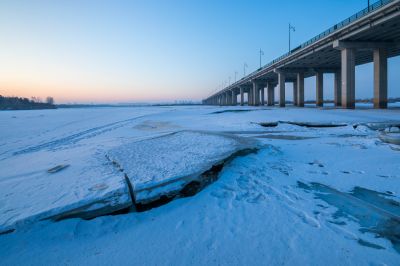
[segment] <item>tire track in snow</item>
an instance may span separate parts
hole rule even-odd
[[[3,160],[13,156],[34,152],[46,149],[50,150],[54,150],[62,146],[74,144],[82,140],[89,139],[104,133],[112,131],[122,127],[131,122],[136,120],[148,116],[146,115],[136,117],[111,123],[105,125],[92,128],[83,131],[64,137],[37,145],[28,147],[14,152],[10,156],[1,158],[0,160]],[[154,115],[153,113],[149,115]]]

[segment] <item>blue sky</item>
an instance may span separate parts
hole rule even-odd
[[[292,35],[292,48],[298,45],[367,6],[367,0],[338,0],[332,1],[311,0],[297,1],[292,0],[268,1],[213,1],[209,0],[197,1],[53,1],[13,1],[1,0],[0,5],[0,30],[2,37],[0,44],[0,94],[30,97],[53,95],[58,102],[128,102],[190,100],[200,100],[214,91],[223,82],[233,81],[236,70],[240,79],[243,75],[243,63],[248,63],[247,74],[259,67],[259,49],[264,50],[263,65],[288,51],[288,22],[292,23],[297,29]],[[372,64],[357,67],[356,78],[356,98],[372,97]],[[395,75],[400,65],[400,58],[389,59],[389,97],[400,96],[399,75]],[[332,98],[333,84],[331,75],[325,75],[325,98]],[[314,78],[306,79],[306,99],[315,97]],[[288,98],[292,97],[288,85]]]

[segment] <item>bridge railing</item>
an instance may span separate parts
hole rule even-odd
[[[328,35],[346,26],[355,21],[356,21],[372,12],[373,12],[396,0],[381,0],[372,4],[360,11],[346,19],[336,24],[320,34],[314,37],[293,49],[289,52],[277,58],[265,65],[249,74],[241,79],[242,80],[253,75],[259,71],[263,69],[267,68],[276,63],[287,57],[294,52],[298,50],[306,47],[314,43]],[[240,82],[240,80],[231,85],[231,86],[235,84]]]
[[[289,52],[275,59],[269,63],[263,66],[262,68],[252,72],[249,76],[259,71],[260,70],[270,66],[283,59],[288,56],[295,51],[306,47],[316,42],[326,36],[334,32],[363,17],[370,13],[375,11],[390,3],[395,0],[381,0],[374,3],[362,10],[348,18],[336,24],[327,30],[305,42],[299,46],[293,49]]]
[[[381,0],[372,4],[366,8],[362,10],[348,18],[340,22],[322,33],[314,37],[308,41],[302,44],[300,47],[303,48],[334,32],[361,18],[374,11],[394,1],[395,0]]]

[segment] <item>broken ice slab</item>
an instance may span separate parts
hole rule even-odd
[[[57,220],[65,218],[76,217],[87,219],[115,212],[126,208],[132,205],[132,200],[127,183],[124,177],[112,167],[104,157],[98,158],[85,162],[81,157],[82,163],[75,162],[73,167],[69,167],[55,174],[50,174],[45,171],[31,171],[14,176],[4,176],[0,177],[0,234],[10,232],[38,221],[48,219],[52,219]],[[104,161],[99,161],[104,158]]]
[[[65,165],[58,165],[47,170],[48,173],[56,173],[70,166],[67,164]]]
[[[345,123],[341,123],[329,122],[325,123],[321,122],[306,122],[288,121],[279,121],[279,123],[284,123],[298,126],[305,127],[325,128],[332,127],[344,127],[348,125]]]
[[[202,173],[210,169],[215,165],[221,164],[224,160],[240,150],[254,147],[254,142],[247,139],[229,135],[204,132],[186,131],[181,131],[159,137],[126,144],[115,148],[109,151],[108,158],[123,171],[131,183],[132,188],[136,203],[146,204],[165,196],[173,196],[191,182],[199,179]]]
[[[355,128],[356,128],[359,126],[364,126],[372,130],[381,131],[393,127],[393,128],[395,127],[399,128],[400,126],[400,122],[398,121],[389,121],[385,122],[377,122],[363,123],[359,123],[352,126]]]
[[[382,140],[384,142],[392,144],[400,145],[400,133],[381,133],[379,136],[380,140]]]

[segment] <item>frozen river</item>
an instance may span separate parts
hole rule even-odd
[[[400,258],[400,146],[382,142],[379,137],[381,130],[397,130],[396,125],[400,124],[400,109],[378,110],[345,110],[305,108],[268,108],[187,106],[182,107],[87,108],[0,112],[0,233],[0,265],[78,264],[93,265],[125,264],[130,265],[186,265],[191,264],[214,265],[260,265],[265,264],[318,265],[398,265]],[[244,154],[225,162],[217,180],[205,187],[194,196],[177,198],[164,205],[142,212],[125,209],[133,205],[131,194],[136,192],[127,186],[126,179],[139,180],[137,187],[150,187],[148,181],[159,182],[160,178],[168,175],[172,181],[180,170],[190,175],[192,167],[204,171],[208,168],[199,162],[207,162],[212,165],[237,151],[244,143],[255,145],[258,151]],[[120,169],[110,162],[110,158],[126,165]],[[51,173],[47,170],[61,166],[60,172]],[[118,215],[104,215],[121,210],[126,210]],[[163,166],[160,161],[170,162]]]

